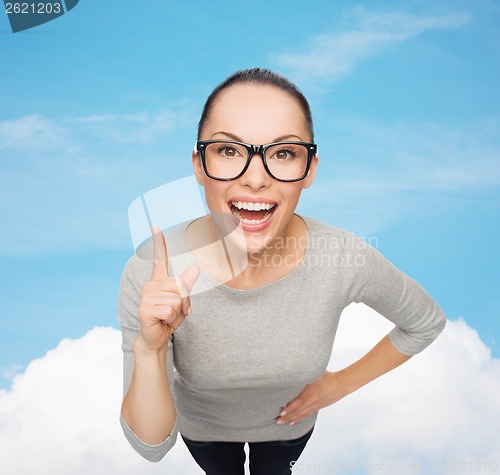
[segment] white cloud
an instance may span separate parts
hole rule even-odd
[[[496,442],[500,427],[500,407],[497,398],[500,388],[500,360],[492,358],[490,351],[480,339],[476,331],[460,319],[449,322],[444,332],[432,346],[396,370],[384,376],[338,404],[327,409],[321,415],[313,442],[304,454],[303,461],[311,463],[326,460],[334,464],[337,460],[345,464],[365,466],[365,473],[376,471],[375,464],[395,467],[399,464],[409,464],[413,469],[404,471],[417,474],[436,473],[444,475],[458,472],[456,465],[463,463],[472,464],[499,461],[500,450]],[[362,354],[390,328],[387,322],[366,306],[354,306],[340,323],[337,344],[331,362],[331,368],[343,367]],[[344,473],[348,471],[330,470],[325,473]],[[393,468],[393,473],[403,472]],[[431,465],[438,468],[429,469]]]
[[[8,381],[12,381],[16,375],[22,371],[23,370],[23,366],[19,364],[11,364],[2,368],[0,373],[3,378]]]
[[[285,53],[273,56],[273,61],[280,67],[285,69],[296,81],[303,83],[313,80],[320,80],[328,82],[335,82],[351,72],[364,59],[375,56],[390,44],[399,43],[423,33],[428,30],[457,28],[465,25],[470,22],[470,17],[465,14],[452,14],[448,15],[419,17],[406,14],[395,13],[385,14],[365,14],[362,10],[359,14],[359,27],[354,30],[341,33],[322,34],[311,39],[308,49],[302,53]]]
[[[39,114],[35,114],[0,121],[0,149],[5,149],[19,153],[41,154],[51,151],[57,151],[58,156],[66,156],[68,152],[84,147],[77,144],[75,136],[79,137],[82,143],[95,143],[96,139],[117,145],[139,142],[149,142],[161,138],[166,134],[182,128],[195,127],[197,118],[190,103],[185,101],[168,107],[164,107],[154,111],[125,114],[105,114],[74,118],[70,117],[53,119]]]
[[[132,122],[143,123],[147,121],[147,116],[143,113],[137,113],[135,114],[125,114],[121,115],[117,114],[105,114],[82,117],[72,119],[73,122],[91,123],[119,122]]]
[[[430,348],[390,374],[386,375],[335,405],[321,411],[315,432],[300,461],[303,465],[323,464],[320,473],[372,473],[376,469],[369,464],[384,464],[386,471],[391,463],[395,474],[397,464],[412,464],[409,473],[432,473],[427,464],[440,467],[432,472],[443,475],[457,473],[453,464],[494,462],[500,459],[497,437],[500,430],[500,407],[497,400],[500,389],[500,361],[492,358],[489,350],[479,338],[475,330],[459,319],[449,322],[444,332]],[[32,362],[23,374],[16,376],[11,391],[0,391],[0,473],[23,475],[109,474],[118,473],[122,475],[173,473],[180,475],[200,474],[180,439],[170,454],[158,465],[141,460],[126,443],[118,424],[118,414],[121,397],[121,356],[119,331],[108,328],[95,328],[78,340],[64,340],[44,357]],[[364,305],[352,305],[343,313],[330,368],[341,368],[362,354],[388,331],[391,324]]]
[[[80,125],[85,131],[109,142],[124,144],[140,142],[147,143],[160,138],[166,134],[181,128],[195,127],[197,122],[197,116],[194,112],[191,104],[185,102],[180,104],[174,104],[168,108],[164,107],[152,112],[143,112],[132,114],[104,114],[70,119],[76,125]]]
[[[128,206],[139,194],[173,179],[179,178],[191,172],[191,152],[196,121],[187,101],[149,112],[141,112],[124,115],[96,115],[83,118],[60,117],[55,119],[40,115],[34,115],[0,121],[0,214],[3,218],[0,239],[0,255],[23,255],[65,250],[105,248],[125,248],[130,245],[126,214]]]
[[[58,149],[62,147],[71,147],[71,142],[67,129],[56,121],[43,116],[39,114],[34,114],[15,119],[11,119],[0,121],[0,150],[1,148],[24,152],[34,152],[39,153]]]
[[[362,184],[365,188],[403,191],[477,191],[500,186],[500,145],[498,138],[500,131],[500,121],[486,124],[482,121],[466,128],[459,128],[436,123],[391,124],[361,119],[347,120],[328,125],[340,136],[336,142],[336,152],[340,155],[335,167],[340,166],[349,173],[346,182],[348,186],[358,186]],[[356,136],[356,141],[349,140],[351,136]],[[324,164],[329,167],[329,161]]]
[[[10,391],[0,391],[0,445],[2,453],[0,460],[0,473],[8,475],[49,475],[86,474],[105,475],[118,474],[156,474],[165,473],[165,467],[149,463],[141,458],[130,448],[122,435],[118,420],[122,390],[121,353],[120,349],[121,339],[119,331],[109,328],[95,328],[78,340],[63,340],[54,350],[50,351],[42,358],[33,361],[23,374],[17,376]],[[187,455],[186,451],[181,442],[169,458],[168,467],[176,474],[197,473]]]
[[[500,125],[499,121],[480,121],[466,129],[433,123],[383,123],[378,120],[359,119],[331,120],[318,129],[318,143],[333,144],[330,152],[329,146],[320,148],[320,162],[314,185],[303,194],[300,205],[302,212],[365,235],[377,233],[406,216],[427,216],[440,213],[456,206],[462,206],[464,201],[470,200],[485,206],[492,206],[491,193],[500,187]]]

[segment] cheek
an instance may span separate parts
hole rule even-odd
[[[220,202],[222,198],[225,194],[227,187],[223,182],[217,182],[214,180],[207,179],[204,184],[205,198],[208,206],[211,211],[219,211],[220,207],[225,204]]]
[[[282,189],[282,196],[284,197],[286,205],[292,208],[295,208],[299,200],[302,190],[302,183],[296,184],[289,184],[289,187]]]

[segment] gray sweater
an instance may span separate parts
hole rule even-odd
[[[167,354],[167,374],[177,411],[176,423],[170,436],[161,444],[149,445],[140,440],[121,418],[121,425],[128,440],[137,452],[150,461],[159,461],[175,443],[178,431],[189,439],[201,441],[258,441],[294,439],[303,435],[313,427],[317,413],[293,425],[276,425],[275,419],[283,407],[300,393],[305,385],[320,377],[328,365],[341,312],[351,302],[363,302],[396,324],[389,334],[393,346],[403,354],[412,355],[422,351],[438,336],[445,326],[445,316],[433,299],[415,282],[395,267],[376,250],[349,232],[331,227],[311,218],[303,217],[309,232],[305,257],[301,265],[285,276],[272,283],[251,290],[237,290],[224,285],[210,285],[212,278],[202,272],[196,285],[210,289],[192,296],[192,313],[173,335]],[[122,328],[124,361],[124,394],[128,390],[134,366],[133,342],[139,329],[138,308],[143,284],[151,277],[151,261],[134,256],[127,263],[121,280],[118,313],[118,318]],[[189,252],[185,241],[186,223],[165,236],[170,257]]]

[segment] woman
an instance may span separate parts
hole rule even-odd
[[[197,463],[210,475],[244,474],[244,442],[249,444],[250,472],[254,475],[289,474],[313,430],[318,411],[334,403],[423,350],[440,334],[446,322],[442,311],[426,292],[376,251],[351,234],[294,213],[302,191],[313,183],[318,162],[308,101],[292,83],[269,70],[253,69],[234,73],[210,94],[199,124],[197,145],[192,157],[195,176],[204,189],[210,215],[180,226],[165,238],[157,227],[153,229],[154,262],[132,256],[123,274],[120,291],[119,318],[123,333],[125,394],[121,420],[124,433],[135,449],[148,460],[159,461],[174,444],[179,431]],[[340,371],[326,372],[341,311],[352,302],[364,302],[395,323],[395,328],[361,359]],[[171,275],[166,248],[170,255],[192,253],[197,266],[190,266],[178,278]],[[196,293],[194,287],[204,282],[209,284]]]

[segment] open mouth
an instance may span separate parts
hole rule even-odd
[[[243,223],[249,225],[258,225],[267,221],[272,215],[274,213],[276,204],[274,203],[231,201],[230,206],[232,213]]]

